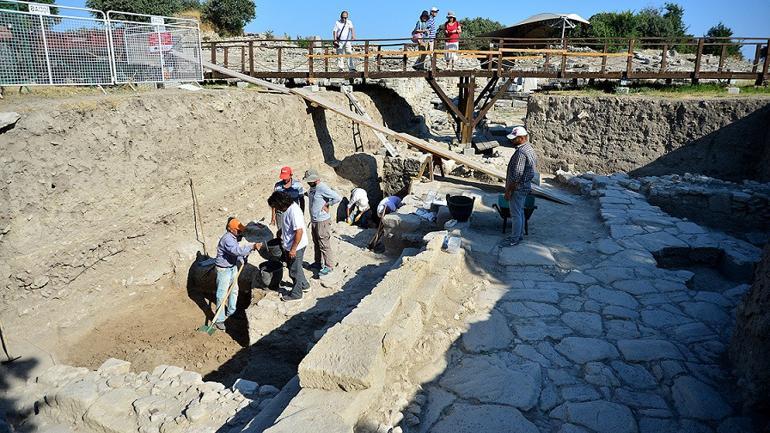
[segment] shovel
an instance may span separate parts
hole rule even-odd
[[[237,283],[239,277],[241,272],[245,266],[245,262],[240,268],[237,273],[235,278],[229,287],[220,305],[216,310],[213,317],[212,322],[203,325],[197,329],[200,332],[206,333],[211,336],[215,333],[217,329],[214,324],[213,320],[217,318],[219,314],[226,304],[233,289]]]
[[[5,337],[2,326],[2,323],[0,323],[0,343],[2,344],[2,348],[7,358],[7,360],[1,362],[0,364],[5,365],[9,364],[21,358],[20,356],[14,357],[10,355],[6,344]]]

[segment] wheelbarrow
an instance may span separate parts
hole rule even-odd
[[[504,195],[500,194],[498,197],[498,203],[493,205],[503,220],[502,229],[502,233],[505,234],[508,225],[507,221],[511,216],[509,201],[505,200]],[[524,210],[525,216],[525,235],[528,235],[528,222],[534,211],[538,208],[535,204],[535,197],[532,195],[528,195],[525,200]]]

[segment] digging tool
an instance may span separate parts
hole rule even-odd
[[[21,358],[20,356],[12,357],[9,353],[6,342],[5,337],[3,330],[2,323],[0,323],[0,343],[2,344],[2,348],[7,358],[7,360],[1,362],[2,365],[6,365],[11,363]]]
[[[374,249],[380,241],[380,240],[384,233],[384,214],[380,219],[379,225],[377,230],[374,236],[368,245],[368,249],[370,250],[374,250]]]
[[[237,273],[234,280],[230,285],[223,298],[221,303],[214,313],[212,321],[207,324],[205,324],[198,328],[198,331],[206,333],[209,335],[213,335],[216,331],[213,320],[217,318],[219,314],[226,304],[233,289],[237,283],[239,277],[245,265],[245,262],[240,268]]]
[[[202,219],[198,200],[196,195],[192,177],[189,180],[191,190],[193,205],[193,211],[194,221],[196,236],[196,240],[202,245],[204,254],[208,254],[206,250],[206,246],[205,239],[203,234],[203,230]],[[200,226],[200,232],[198,231]]]

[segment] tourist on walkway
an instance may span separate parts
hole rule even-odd
[[[432,51],[435,49],[435,41],[437,34],[438,29],[436,19],[438,15],[439,9],[435,6],[430,9],[430,16],[427,23],[428,25],[428,36],[429,50]]]
[[[336,21],[333,31],[333,42],[337,55],[352,55],[352,41],[356,39],[354,26],[351,20],[349,20],[349,14],[347,11],[343,11],[340,16],[340,20]],[[347,57],[348,62],[347,62],[349,71],[355,71],[356,69],[354,59],[353,57]],[[337,62],[339,71],[344,71],[345,65],[345,57],[340,57]]]
[[[347,216],[346,221],[351,225],[358,225],[363,228],[367,228],[371,215],[371,211],[367,192],[361,188],[353,188],[347,207]]]
[[[449,69],[454,70],[455,62],[458,56],[456,52],[450,52],[459,50],[459,43],[462,30],[461,24],[456,18],[454,12],[449,11],[447,15],[447,21],[444,26],[447,39],[445,46],[446,53],[445,54],[445,60]]]
[[[285,259],[293,285],[290,292],[281,297],[285,301],[301,299],[305,291],[309,290],[310,285],[304,274],[303,265],[304,254],[308,243],[304,215],[302,210],[289,194],[275,190],[268,200],[268,204],[281,212],[283,229],[281,239]]]
[[[245,227],[235,218],[229,218],[224,235],[220,239],[217,246],[216,267],[216,301],[218,314],[213,321],[216,327],[221,330],[225,330],[225,320],[231,316],[236,311],[239,288],[237,283],[238,265],[244,266],[246,257],[253,251],[261,248],[262,243],[240,245],[239,240],[245,231]],[[224,299],[231,285],[233,285],[231,292],[227,300]],[[222,302],[227,302],[225,308],[219,309]]]
[[[328,186],[322,182],[317,170],[307,170],[303,179],[311,187],[308,192],[308,196],[311,219],[312,238],[314,243],[315,261],[313,267],[319,270],[319,275],[323,276],[332,273],[336,264],[331,246],[331,222],[330,207],[340,203],[341,199],[340,195],[334,191]]]
[[[291,167],[286,166],[281,169],[279,177],[280,180],[274,185],[274,191],[284,192],[290,195],[293,201],[299,205],[304,213],[304,189],[302,184],[300,181],[293,178],[293,172]],[[272,208],[271,226],[277,226],[278,231],[276,237],[280,237],[282,226],[282,214],[274,208]]]
[[[377,210],[377,216],[381,219],[386,215],[390,213],[395,212],[402,204],[402,198],[398,196],[394,195],[382,199],[378,205]]]
[[[424,52],[430,50],[429,35],[429,31],[428,22],[430,18],[430,14],[428,11],[424,10],[416,24],[412,34],[412,41],[418,44],[418,51]],[[413,68],[416,69],[425,69],[425,61],[428,55],[424,53],[419,56],[419,57]]]
[[[512,246],[519,244],[523,239],[525,224],[525,214],[524,209],[526,197],[531,191],[531,182],[535,173],[537,159],[533,147],[528,141],[528,133],[524,127],[515,127],[507,137],[516,149],[508,164],[505,191],[505,199],[509,201],[512,223],[512,233],[511,242]]]

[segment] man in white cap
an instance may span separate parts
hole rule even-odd
[[[439,11],[438,7],[433,6],[430,11],[430,16],[428,20],[428,32],[429,50],[432,51],[435,49],[435,41],[437,34],[438,29],[436,21],[436,17],[438,16]]]
[[[505,199],[509,201],[512,223],[512,229],[511,246],[519,244],[523,239],[525,220],[524,208],[527,195],[531,192],[531,182],[534,176],[537,162],[537,158],[533,148],[529,142],[527,129],[518,125],[512,129],[511,133],[507,136],[516,150],[509,162],[507,170],[505,193]]]

